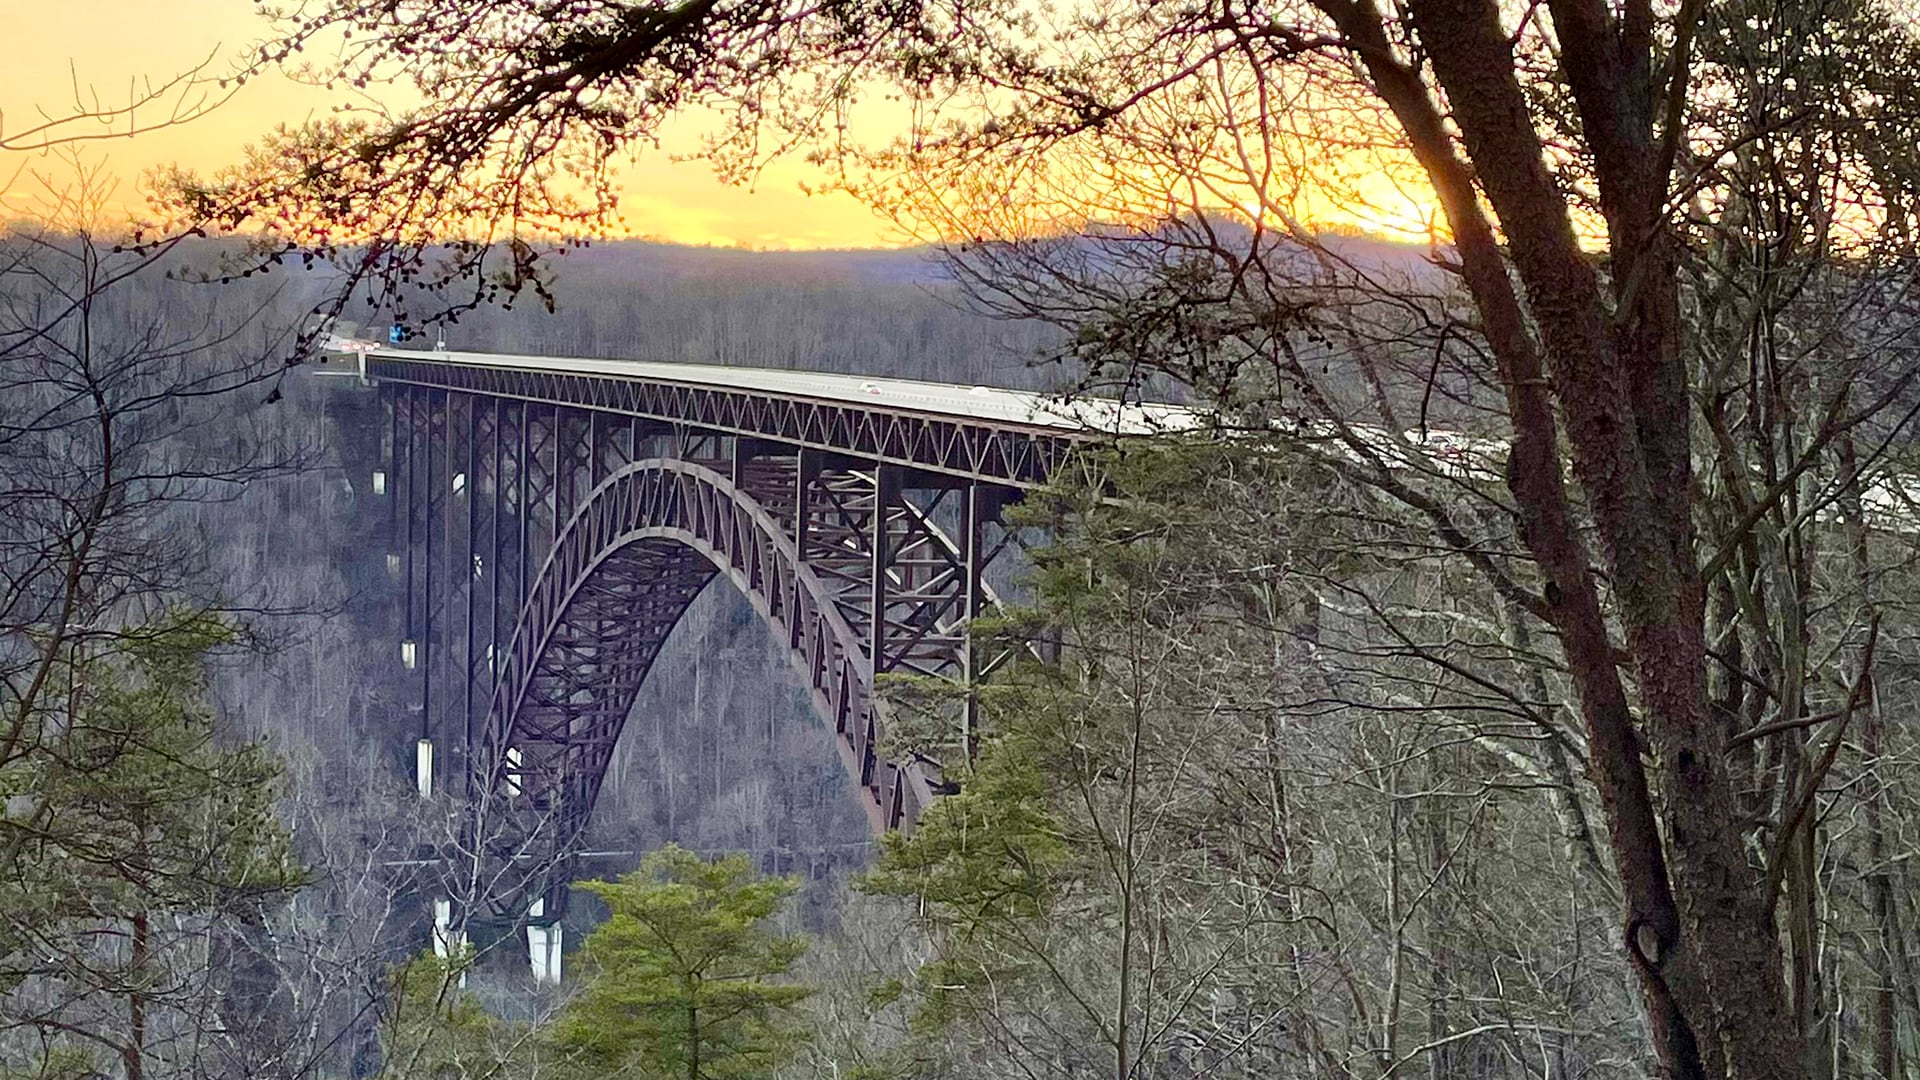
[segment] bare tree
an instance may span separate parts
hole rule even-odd
[[[1856,461],[1891,453],[1904,426],[1911,166],[1885,135],[1911,120],[1911,33],[1878,6],[1837,1],[1783,12],[1756,4],[1559,1],[1515,11],[1488,0],[1421,0],[1387,10],[1369,0],[1324,0],[1259,8],[1201,3],[1040,12],[999,5],[497,4],[475,9],[419,0],[375,6],[329,3],[288,22],[287,48],[342,27],[355,31],[343,76],[410,80],[430,104],[414,114],[279,133],[252,166],[205,183],[183,177],[177,206],[192,216],[265,226],[288,245],[362,242],[385,281],[507,264],[471,301],[535,280],[534,230],[585,221],[611,204],[599,180],[611,150],[649,135],[671,107],[721,101],[751,106],[728,151],[766,130],[836,147],[840,112],[866,77],[893,79],[921,112],[914,133],[870,162],[875,194],[949,239],[983,240],[985,286],[1080,331],[1083,355],[1128,384],[1155,370],[1224,402],[1243,425],[1328,443],[1341,470],[1400,503],[1502,600],[1507,638],[1563,680],[1621,908],[1620,936],[1663,1068],[1679,1077],[1806,1075],[1816,1033],[1809,837],[1846,730],[1872,693],[1870,633],[1807,667],[1787,658],[1811,642],[1794,622],[1809,576],[1755,544],[1770,519],[1817,525],[1820,485],[1851,433]],[[1447,281],[1411,288],[1310,234],[1302,208],[1368,196],[1366,172],[1438,207],[1433,257]],[[1815,381],[1780,377],[1780,332],[1817,277],[1882,333],[1849,359],[1809,350],[1808,363],[1863,372]],[[1463,468],[1414,419],[1445,398],[1467,429]],[[441,262],[435,239],[462,213],[501,229]],[[1252,240],[1221,237],[1209,216],[1227,208],[1251,218]],[[1115,249],[1147,252],[1145,275],[1113,274]],[[1051,244],[1050,261],[1034,262],[1007,239]],[[1352,379],[1313,379],[1339,353]],[[565,193],[551,182],[569,165],[583,183]],[[450,59],[427,59],[436,41],[466,45]],[[1107,243],[1053,240],[1067,226]]]
[[[205,575],[205,546],[187,511],[294,463],[253,432],[230,400],[281,371],[270,296],[215,297],[167,277],[173,244],[126,251],[99,231],[106,186],[97,172],[78,167],[71,185],[48,189],[42,219],[13,223],[0,242],[0,460],[7,462],[0,500],[0,765],[0,860],[10,892],[0,930],[7,996],[0,1004],[9,1055],[108,1054],[128,1077],[193,1071],[220,1026],[214,1005],[222,989],[214,933],[255,901],[291,888],[298,876],[280,855],[271,797],[276,771],[257,746],[228,741],[204,690],[204,654],[236,644],[248,609]]]

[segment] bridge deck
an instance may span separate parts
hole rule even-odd
[[[972,421],[1002,427],[1037,429],[1052,434],[1144,435],[1192,428],[1198,422],[1194,411],[1174,404],[1135,404],[985,386],[797,370],[671,362],[382,348],[368,350],[371,360],[430,361],[465,367],[571,375],[591,375],[684,385],[693,388],[749,392],[784,398]]]

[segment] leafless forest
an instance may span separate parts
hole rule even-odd
[[[0,133],[0,151],[58,151],[78,124],[191,123],[223,93],[271,73],[368,92],[361,104],[261,134],[237,164],[161,170],[142,226],[97,228],[98,179],[82,168],[0,246],[0,1075],[788,1078],[1895,1079],[1920,1075],[1920,742],[1916,741],[1920,368],[1920,39],[1912,10],[1885,1],[1327,0],[1033,5],[1002,0],[380,0],[310,0],[265,11],[269,38],[224,67]],[[560,987],[535,987],[511,940],[430,941],[444,852],[476,843],[450,799],[412,797],[396,714],[393,582],[374,535],[378,405],[313,362],[329,329],[397,323],[450,347],[866,372],[1196,405],[1191,430],[1089,447],[1011,512],[1026,538],[1016,603],[972,630],[1013,661],[970,689],[891,683],[887,750],[938,763],[948,783],[914,830],[873,843],[861,831],[817,720],[748,607],[720,589],[699,599],[630,720],[592,838],[604,875],[571,926],[576,962]],[[920,253],[758,254],[569,240],[618,229],[617,165],[690,113],[713,121],[701,154],[725,178],[750,184],[772,157],[800,158],[925,246]]]

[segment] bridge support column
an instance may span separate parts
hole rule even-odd
[[[466,396],[465,469],[457,486],[465,501],[464,556],[460,563],[459,592],[463,601],[461,654],[460,658],[463,695],[461,703],[462,720],[458,748],[460,773],[469,778],[466,786],[470,787],[472,745],[477,675],[475,661],[476,629],[476,593],[481,586],[491,555],[481,555],[479,544],[481,502],[493,486],[490,480],[483,490],[481,475],[484,460],[480,454],[483,412],[477,399]],[[483,695],[489,687],[483,685],[478,690]]]
[[[432,933],[432,946],[434,954],[438,959],[464,962],[466,949],[466,935],[463,929],[456,929],[453,924],[453,908],[451,899],[442,897],[434,900],[434,923]],[[458,985],[463,989],[466,985],[466,973],[463,967],[458,976]]]
[[[877,734],[874,700],[878,698],[878,677],[891,671],[889,612],[892,592],[889,579],[896,571],[891,516],[901,496],[901,470],[895,465],[875,464],[873,501],[870,523],[871,585],[869,620],[869,680],[867,684],[869,703],[858,721],[862,728],[857,743],[860,759],[860,779],[863,785],[875,786],[876,770],[885,770],[877,784],[883,820],[890,824],[898,818],[900,795],[896,765],[879,760],[874,747]],[[905,567],[899,567],[903,586],[908,586]]]
[[[976,688],[978,659],[970,631],[963,628],[970,627],[981,609],[983,585],[983,534],[986,518],[997,510],[997,505],[989,505],[990,497],[979,483],[970,483],[965,492],[962,514],[961,559],[963,569],[962,602],[963,637],[960,644],[961,680],[966,690],[962,710],[962,745],[968,762],[977,760],[979,741],[978,697]]]
[[[793,536],[797,561],[804,564],[810,557],[813,488],[821,471],[821,456],[819,452],[803,446],[796,449],[794,484],[791,499],[794,509]]]
[[[563,927],[559,922],[546,923],[536,922],[544,917],[545,899],[536,899],[529,909],[527,931],[530,969],[536,984],[558,984],[562,979]]]
[[[417,793],[423,799],[432,796],[434,781],[434,743],[429,739],[422,738],[416,741],[415,779]]]

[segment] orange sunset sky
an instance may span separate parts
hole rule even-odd
[[[218,51],[220,65],[267,35],[269,26],[256,16],[253,0],[0,0],[0,40],[6,43],[6,61],[0,64],[0,134],[15,133],[40,121],[40,113],[65,114],[73,110],[75,89],[108,105],[126,102],[136,79],[164,80]],[[672,155],[696,152],[701,131],[691,117],[667,131],[662,150],[648,150],[621,172],[626,227],[632,234],[686,243],[769,249],[892,246],[905,241],[894,228],[845,193],[806,194],[801,184],[824,179],[799,160],[776,162],[751,188],[722,185],[701,161],[672,161]],[[280,122],[294,122],[326,112],[333,102],[324,92],[277,76],[247,84],[226,104],[184,126],[86,143],[87,159],[104,164],[118,180],[117,202],[138,206],[138,178],[148,167],[175,162],[207,171],[236,159],[245,143]],[[0,208],[18,211],[40,185],[22,168],[60,174],[67,167],[43,155],[0,152]]]

